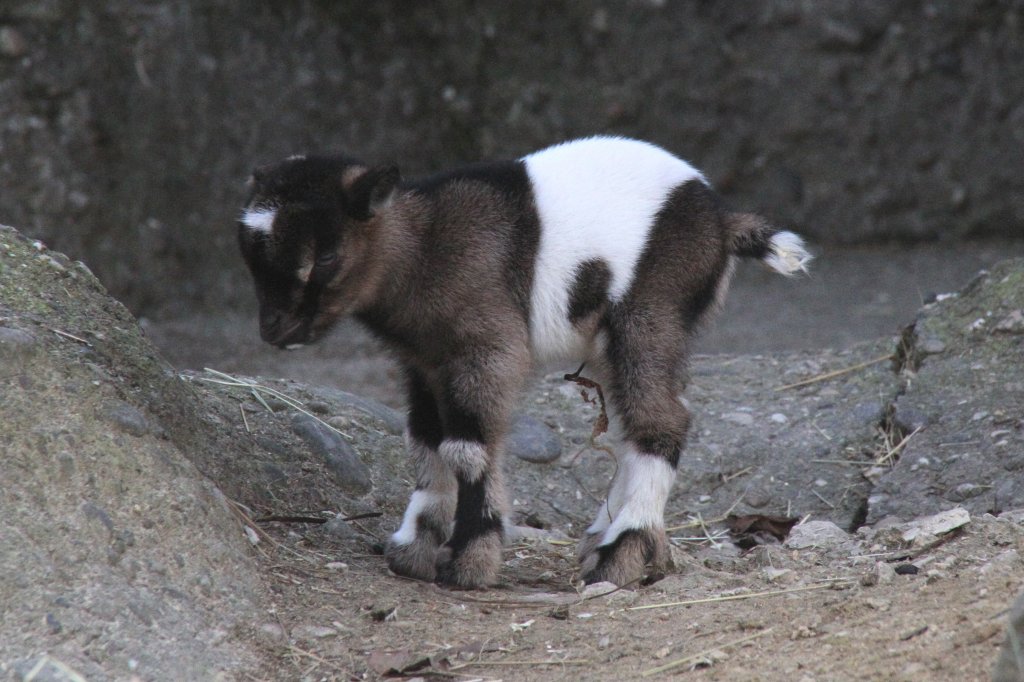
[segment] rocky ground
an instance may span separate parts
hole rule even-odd
[[[339,374],[317,383],[265,378],[211,362],[219,372],[173,369],[86,269],[5,229],[0,230],[0,419],[2,423],[0,562],[0,672],[15,679],[376,679],[390,675],[519,680],[683,677],[713,680],[986,680],[998,659],[1007,621],[1024,617],[1010,608],[1021,589],[1024,495],[1018,474],[1024,445],[1024,261],[999,263],[957,295],[939,297],[906,320],[904,331],[839,349],[696,357],[687,397],[698,417],[668,513],[677,571],[650,587],[615,591],[577,586],[572,541],[598,505],[613,464],[587,441],[598,410],[556,372],[542,375],[524,398],[509,470],[516,521],[528,527],[508,547],[500,584],[486,591],[454,592],[390,576],[378,552],[399,519],[410,486],[394,393],[386,393],[388,363],[362,365],[373,346],[348,346]],[[214,329],[205,345],[216,354],[248,344]],[[148,331],[172,351],[184,338],[151,323]],[[290,361],[316,373],[322,347]],[[1014,679],[1021,661],[1006,653],[1002,680]],[[800,521],[790,531],[772,516]]]

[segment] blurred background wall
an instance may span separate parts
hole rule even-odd
[[[734,206],[762,212],[821,243],[848,244],[888,241],[958,240],[989,235],[1024,237],[1024,2],[1014,0],[682,2],[568,2],[538,1],[363,2],[223,0],[0,0],[0,220],[88,263],[113,292],[141,316],[175,315],[194,308],[254,306],[234,241],[234,221],[251,167],[302,151],[343,150],[368,160],[397,161],[408,176],[482,158],[516,156],[567,138],[602,133],[636,136],[661,144],[701,168]]]

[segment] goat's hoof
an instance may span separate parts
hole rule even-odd
[[[439,584],[453,588],[470,589],[484,587],[495,583],[500,569],[502,541],[499,534],[492,533],[473,539],[457,554],[442,558],[438,563],[435,581]]]
[[[396,544],[390,541],[385,550],[385,554],[390,570],[400,576],[431,582],[437,577],[437,568],[439,549],[437,545],[420,538],[408,544]]]
[[[594,546],[583,556],[584,543],[590,543],[592,536],[585,537],[580,546],[581,554],[580,560],[583,580],[588,584],[607,581],[622,586],[633,584],[648,585],[661,579],[673,568],[665,532],[661,529],[630,529],[621,533],[616,540],[606,545]]]

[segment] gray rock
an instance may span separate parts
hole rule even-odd
[[[561,456],[563,448],[562,442],[558,435],[548,426],[537,418],[524,414],[519,414],[513,420],[507,441],[506,446],[508,452],[523,460],[534,463],[549,463],[555,461]]]
[[[38,349],[39,345],[35,336],[29,332],[19,329],[8,327],[0,327],[0,361],[13,363],[19,358]]]
[[[328,400],[344,405],[354,407],[378,420],[386,427],[387,431],[393,434],[403,434],[405,427],[405,419],[402,413],[377,401],[337,389],[318,387],[314,391]]]
[[[145,415],[136,408],[126,403],[120,402],[102,409],[102,417],[114,425],[120,430],[133,436],[140,437],[150,432],[151,426]]]
[[[1024,307],[1024,259],[1000,262],[986,276],[975,278],[959,295],[922,308],[914,325],[914,338],[942,337],[948,346],[944,354],[929,356],[906,382],[906,390],[895,403],[896,422],[906,433],[924,427],[907,442],[896,465],[881,476],[869,499],[867,524],[891,515],[909,519],[961,505],[972,514],[1024,506],[1024,478],[1016,474],[1024,464],[1020,455],[1024,448],[1024,434],[1014,425],[1024,411],[1024,366],[1019,334],[974,332],[972,326],[982,310],[986,320],[1003,320]]]
[[[349,542],[359,540],[360,536],[344,518],[340,516],[336,516],[323,524],[323,530],[337,540],[344,542]]]
[[[340,487],[345,490],[354,494],[365,494],[373,488],[369,469],[362,461],[349,443],[340,434],[308,415],[300,414],[292,419],[292,430],[305,441],[312,451],[323,459]]]
[[[819,520],[811,520],[793,527],[784,543],[786,547],[793,549],[806,549],[810,548],[825,549],[833,549],[846,545],[851,541],[851,537],[844,531],[831,521]]]

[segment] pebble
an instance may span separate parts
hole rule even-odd
[[[970,523],[970,515],[967,510],[961,507],[956,508],[909,522],[901,528],[901,535],[904,542],[910,542],[914,548],[928,545],[936,540],[937,536],[944,534]]]
[[[369,470],[352,447],[341,435],[308,415],[300,414],[292,419],[292,429],[310,448],[314,453],[323,458],[338,484],[343,490],[355,494],[365,494],[373,488]]]
[[[930,336],[918,341],[917,348],[923,355],[934,355],[939,354],[945,351],[946,345],[942,340],[932,336]]]
[[[508,452],[525,461],[533,463],[549,463],[555,461],[561,456],[563,449],[561,440],[557,434],[541,420],[526,414],[519,414],[514,419],[505,445]]]
[[[784,424],[788,422],[788,417],[781,413],[773,413],[769,418],[773,423],[780,424]]]
[[[151,425],[143,413],[131,405],[121,402],[108,407],[102,410],[101,417],[115,425],[118,429],[135,437],[142,437],[151,431]]]
[[[286,642],[287,637],[282,627],[275,623],[264,623],[258,627],[256,633],[258,638],[269,644],[282,644]]]
[[[1015,310],[1002,320],[994,327],[994,331],[999,332],[1017,334],[1024,333],[1024,310]]]
[[[867,587],[889,584],[894,580],[897,574],[892,565],[886,562],[878,561],[870,570],[861,576],[860,581],[861,585]]]
[[[308,641],[316,639],[322,639],[328,637],[336,636],[339,633],[333,628],[325,626],[313,625],[299,625],[294,628],[292,634],[295,639]]]
[[[784,543],[786,547],[793,549],[804,549],[809,548],[830,549],[842,546],[850,541],[850,536],[833,522],[822,520],[811,520],[793,527]]]
[[[351,525],[340,516],[336,516],[324,524],[323,528],[325,532],[329,534],[337,540],[348,542],[355,541],[360,538],[359,534],[353,529]]]
[[[750,426],[754,424],[754,417],[750,413],[744,412],[730,412],[722,414],[722,420],[744,426]]]
[[[327,400],[358,409],[381,422],[389,433],[400,436],[405,430],[405,418],[402,413],[377,401],[336,389],[324,388],[318,388],[317,393]]]
[[[8,360],[13,364],[16,358],[22,357],[38,349],[39,345],[35,336],[29,332],[19,329],[8,327],[0,327],[0,360],[6,365]]]

